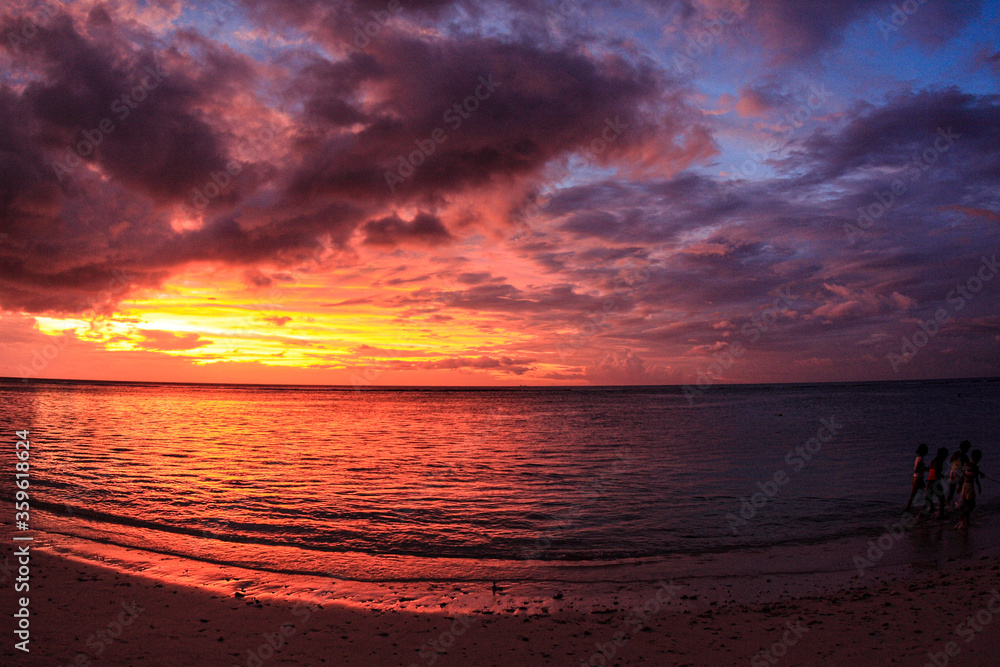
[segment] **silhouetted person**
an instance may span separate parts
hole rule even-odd
[[[934,499],[937,498],[939,507],[937,517],[944,517],[945,499],[943,484],[943,467],[948,455],[948,448],[940,447],[928,467],[928,474],[925,491],[925,504],[921,515],[931,516],[934,512]]]
[[[928,446],[925,444],[920,444],[916,450],[917,456],[914,466],[913,481],[911,493],[905,510],[911,509],[915,497],[918,491],[925,488],[924,475],[926,468],[923,458],[928,453]]]
[[[961,504],[961,488],[963,483],[965,468],[969,461],[968,453],[971,448],[971,443],[967,440],[960,442],[959,449],[950,457],[951,467],[949,475],[949,491],[945,502],[950,503],[955,495],[956,490],[960,492],[956,502],[956,508]]]
[[[978,465],[982,455],[981,451],[977,449],[971,452],[970,461],[966,467],[962,491],[961,519],[955,527],[960,529],[967,528],[971,523],[971,515],[976,506],[977,488],[979,493],[982,492],[980,479],[982,475]]]

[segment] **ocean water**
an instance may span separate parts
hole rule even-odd
[[[909,493],[916,444],[953,449],[965,438],[984,451],[983,470],[999,478],[1000,380],[712,387],[692,402],[677,388],[486,389],[378,389],[46,382],[0,381],[0,425],[13,443],[13,430],[31,429],[33,525],[53,535],[80,538],[273,572],[329,574],[359,581],[404,581],[543,576],[558,568],[580,579],[623,576],[633,564],[749,552],[781,545],[818,545],[882,532],[884,523],[898,518]],[[1000,510],[1000,485],[984,480],[979,512],[988,517]],[[2,455],[12,468],[12,446]]]

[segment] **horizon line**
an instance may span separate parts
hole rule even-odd
[[[673,388],[698,387],[697,383],[675,384],[626,384],[604,385],[533,385],[529,384],[511,385],[377,385],[265,383],[209,382],[199,382],[115,380],[53,378],[21,378],[9,376],[0,376],[0,383],[15,383],[19,384],[42,383],[117,385],[156,385],[291,388],[310,388],[361,391],[384,390],[497,390],[525,389],[576,390],[646,388]],[[973,377],[860,380],[786,382],[714,382],[703,389],[706,391],[712,387],[798,386],[821,385],[960,382],[965,381],[1000,381],[1000,376],[975,376]]]

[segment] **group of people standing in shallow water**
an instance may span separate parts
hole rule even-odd
[[[924,459],[929,450],[927,444],[920,444],[916,450],[917,456],[914,466],[913,484],[906,510],[910,509],[918,491],[923,490],[925,499],[920,517],[928,517],[934,514],[934,499],[938,500],[939,506],[936,516],[943,519],[946,505],[957,495],[956,508],[960,509],[960,521],[955,527],[959,529],[969,527],[971,514],[975,510],[977,494],[982,492],[980,479],[984,477],[978,465],[983,453],[978,449],[971,451],[971,443],[967,440],[960,443],[959,448],[950,458],[951,467],[947,479],[950,488],[945,498],[943,469],[949,453],[947,448],[939,448],[936,455],[929,464],[925,464]],[[924,472],[928,474],[925,482]]]

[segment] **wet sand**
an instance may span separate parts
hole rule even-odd
[[[721,665],[915,665],[936,664],[995,665],[1000,649],[1000,562],[994,553],[982,553],[928,567],[913,568],[900,577],[824,594],[752,603],[722,603],[684,594],[685,587],[648,589],[646,617],[611,605],[586,612],[565,609],[549,613],[524,611],[457,614],[446,609],[432,613],[346,606],[333,602],[315,606],[273,596],[244,596],[161,581],[100,564],[64,558],[49,551],[32,554],[30,654],[14,650],[9,629],[2,645],[3,665],[248,665],[418,665]],[[8,628],[14,594],[7,579],[2,589]],[[502,608],[504,590],[496,594]]]

